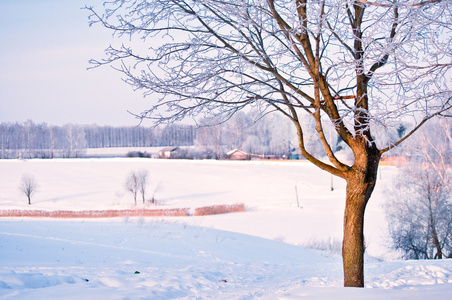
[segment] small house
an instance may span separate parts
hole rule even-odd
[[[226,153],[228,159],[235,160],[249,160],[251,156],[243,151],[236,149],[235,149]]]
[[[159,157],[165,159],[169,159],[176,158],[177,156],[180,152],[180,148],[178,147],[164,147],[166,148],[162,148],[159,152]]]

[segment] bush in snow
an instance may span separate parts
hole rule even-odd
[[[404,167],[400,172],[400,175],[394,184],[394,188],[390,192],[390,200],[386,207],[386,215],[388,219],[389,231],[392,241],[393,248],[402,252],[404,257],[408,259],[439,259],[452,256],[452,206],[450,200],[450,196],[448,183],[444,182],[439,174],[427,164],[411,166]]]
[[[145,150],[145,152],[137,151],[129,151],[126,155],[126,157],[134,157],[147,158],[151,158],[151,154],[146,152]]]

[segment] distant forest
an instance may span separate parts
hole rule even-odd
[[[21,123],[4,123],[0,124],[1,158],[25,158],[82,157],[85,148],[137,147],[180,146],[190,146],[194,144],[195,134],[195,129],[193,126],[171,125],[153,128],[137,126],[125,127],[100,126],[96,125],[84,125],[68,124],[61,126],[54,126],[44,123],[36,124],[31,121]]]
[[[296,149],[296,136],[289,121],[278,115],[270,115],[255,123],[249,115],[241,112],[236,114],[233,118],[224,124],[209,126],[201,126],[174,124],[164,126],[152,127],[139,126],[121,127],[90,125],[67,124],[62,126],[55,126],[44,123],[37,124],[30,120],[22,123],[0,123],[0,155],[1,159],[16,158],[28,158],[83,157],[86,148],[137,147],[192,146],[201,158],[223,158],[225,153],[233,149],[239,149],[250,153],[280,157],[288,155]],[[317,147],[314,143],[311,147]]]

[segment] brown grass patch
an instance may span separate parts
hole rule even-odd
[[[244,204],[234,204],[232,205],[217,205],[202,207],[196,208],[193,214],[193,216],[202,216],[209,215],[222,214],[236,212],[244,212],[245,208]]]
[[[25,210],[0,210],[0,217],[37,217],[60,218],[101,218],[122,217],[126,216],[133,217],[139,217],[144,216],[149,217],[172,216],[189,216],[189,208],[177,208],[175,209],[140,209],[118,210],[100,210],[96,211],[92,210],[86,211],[61,211]]]
[[[0,210],[0,217],[30,217],[53,218],[96,218],[129,217],[158,217],[169,216],[173,217],[182,216],[189,216],[189,208],[176,208],[172,209],[136,209],[114,210],[96,210],[74,211],[69,211],[59,210],[55,211],[33,210],[22,210],[18,209],[12,210]],[[192,216],[200,216],[240,212],[244,212],[245,208],[244,204],[235,204],[231,205],[216,205],[196,208]]]

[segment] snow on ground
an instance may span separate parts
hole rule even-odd
[[[302,245],[340,247],[345,190],[344,181],[333,178],[334,191],[330,190],[332,177],[305,162],[250,162],[131,159],[72,159],[68,160],[0,160],[0,209],[85,210],[120,209],[133,207],[133,197],[124,190],[125,177],[132,170],[148,169],[150,177],[148,199],[155,193],[158,208],[187,207],[191,209],[207,205],[245,203],[247,212],[197,217],[137,218],[118,218],[93,220],[67,219],[0,218],[0,299],[92,299],[100,297],[107,299],[356,299],[378,299],[384,297],[402,299],[449,298],[452,291],[452,261],[407,261],[393,260],[394,254],[386,248],[386,222],[383,215],[384,189],[394,174],[394,167],[381,167],[379,181],[366,213],[366,289],[342,289],[342,269],[340,256],[334,251],[309,250]],[[33,175],[39,183],[39,189],[29,206],[24,195],[17,191],[21,176],[26,173]]]

